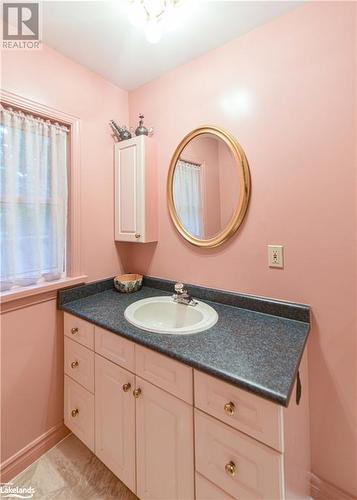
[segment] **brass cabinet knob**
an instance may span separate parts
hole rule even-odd
[[[224,409],[227,414],[231,416],[233,416],[235,412],[235,404],[233,402],[229,402],[224,405]]]
[[[122,387],[122,388],[124,392],[128,392],[130,390],[131,386],[131,384],[129,383],[125,383]]]
[[[77,360],[71,363],[72,370],[73,369],[79,366],[79,362]]]
[[[236,464],[232,461],[231,461],[225,465],[225,469],[226,473],[233,477],[235,476],[236,470]]]
[[[73,327],[72,329],[71,327],[71,332],[73,335],[77,333],[78,333],[78,327]]]
[[[139,387],[137,390],[136,388],[133,392],[133,396],[136,398],[139,398],[140,394],[141,396],[142,391]]]
[[[71,415],[72,417],[76,417],[79,413],[79,411],[76,407],[76,409],[74,409],[71,411]]]
[[[139,234],[141,233],[135,233],[135,238],[138,239],[139,239],[141,235]]]

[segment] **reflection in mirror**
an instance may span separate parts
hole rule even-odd
[[[179,220],[184,229],[193,237],[206,240],[215,237],[225,229],[230,222],[237,208],[241,190],[239,171],[233,154],[227,143],[220,138],[210,133],[206,133],[194,137],[183,149],[176,163],[173,176],[173,203]]]

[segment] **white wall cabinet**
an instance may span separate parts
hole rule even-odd
[[[285,500],[309,498],[309,483],[310,461],[307,360],[306,353],[300,365],[300,375],[304,389],[300,404],[296,404],[293,397],[288,409],[213,377],[205,374],[107,331],[65,313],[66,356],[65,369],[65,423],[139,498],[147,500],[198,500],[249,499]],[[93,393],[92,376],[93,372],[95,381]]]
[[[156,161],[154,151],[154,139],[143,136],[136,136],[131,139],[115,144],[115,240],[119,241],[143,243],[157,241],[157,176]]]

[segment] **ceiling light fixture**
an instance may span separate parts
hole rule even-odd
[[[130,0],[129,11],[129,19],[133,26],[140,29],[144,29],[145,35],[148,42],[153,43],[158,43],[165,31],[170,31],[176,27],[177,15],[177,7],[183,3],[183,0]]]

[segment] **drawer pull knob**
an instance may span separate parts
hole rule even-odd
[[[225,469],[226,473],[233,477],[235,476],[236,470],[236,466],[234,462],[232,461],[231,461],[225,465]]]
[[[224,405],[224,409],[227,414],[231,416],[233,416],[235,412],[235,404],[233,402],[229,402]]]
[[[73,361],[71,364],[72,369],[74,369],[79,366],[79,362],[76,360],[77,361]]]
[[[73,327],[72,329],[71,327],[71,332],[73,335],[77,333],[78,333],[78,327]]]
[[[76,417],[79,413],[79,411],[76,407],[76,409],[74,409],[71,411],[71,415],[72,417]]]
[[[142,392],[140,388],[137,389],[136,388],[133,392],[133,396],[136,398],[139,398]]]
[[[129,383],[125,383],[122,387],[122,388],[124,392],[128,392],[130,390],[131,386],[131,384]]]
[[[139,239],[141,235],[139,233],[135,233],[135,238],[138,239]]]

